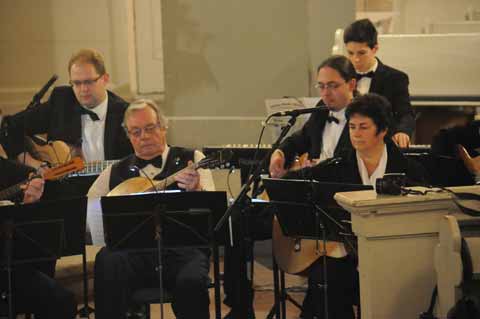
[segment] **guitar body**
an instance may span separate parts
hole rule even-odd
[[[119,196],[145,192],[152,191],[153,187],[152,182],[157,190],[160,190],[161,185],[161,181],[150,180],[144,177],[133,177],[121,183],[109,192],[106,196]]]
[[[338,246],[338,242],[327,241],[326,246],[326,251],[325,253],[323,242],[320,240],[306,239],[299,239],[285,236],[276,217],[273,218],[272,239],[273,252],[276,261],[280,269],[289,274],[305,275],[308,268],[320,257],[326,254],[328,256],[330,252],[334,250]]]
[[[277,219],[274,215],[272,230],[272,246],[275,259],[280,269],[287,273],[292,274],[306,276],[308,268],[320,257],[324,255],[328,255],[338,246],[339,242],[327,241],[326,244],[326,251],[324,248],[324,244],[322,240],[304,239],[294,238],[285,236]],[[308,162],[308,153],[304,153],[298,158],[294,162],[292,166],[289,170],[294,171],[313,164]],[[268,200],[268,195],[262,199]]]
[[[37,143],[30,138],[28,136],[27,138],[29,146],[29,153],[36,159],[50,163],[53,167],[67,162],[72,159],[73,154],[72,150],[65,142],[61,141],[52,141],[48,142],[38,137],[35,137],[44,143]]]
[[[41,137],[37,136],[32,137],[26,137],[28,151],[35,159],[47,162],[53,167],[69,162],[72,158],[77,157],[83,158],[81,147],[76,147],[69,145],[63,141],[59,140],[51,141],[47,141]],[[101,160],[97,161],[93,161],[84,163],[84,169],[77,171],[77,175],[98,175],[108,166],[118,161],[118,160]]]

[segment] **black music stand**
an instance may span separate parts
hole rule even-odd
[[[42,201],[31,204],[4,206],[0,207],[0,215],[1,235],[3,242],[3,251],[2,266],[6,269],[8,277],[8,287],[7,292],[9,313],[8,318],[13,318],[12,268],[17,265],[43,261],[52,261],[64,256],[85,254],[85,230],[87,197],[79,197],[66,200],[52,201]],[[86,275],[84,267],[84,280]]]
[[[148,194],[106,197],[101,197],[105,241],[108,248],[115,250],[122,250],[140,252],[157,252],[159,260],[159,277],[161,314],[163,318],[163,302],[162,256],[161,252],[163,248],[200,247],[211,247],[213,252],[214,267],[215,309],[217,319],[221,319],[219,273],[219,265],[218,244],[224,242],[224,238],[215,235],[214,227],[223,215],[227,205],[226,192],[177,192],[173,193],[152,193]]]
[[[343,237],[346,241],[347,236],[353,236],[349,226],[342,221],[350,219],[348,214],[343,212],[333,198],[335,193],[340,192],[374,189],[370,185],[337,183],[329,182],[319,182],[315,180],[295,180],[267,178],[262,180],[270,199],[270,203],[275,206],[275,213],[283,233],[288,237],[321,240],[326,248],[326,240],[340,241]],[[285,300],[294,300],[285,293],[284,280],[284,275],[281,271],[280,288],[280,293],[275,292],[275,296],[280,299],[275,302],[276,308],[281,303],[281,315],[286,318]],[[323,258],[323,272],[324,283],[318,287],[324,290],[325,318],[328,318],[327,295],[328,291],[326,259]],[[278,281],[278,267],[274,261],[274,281]],[[274,286],[278,290],[278,282]],[[299,304],[294,303],[298,308]]]

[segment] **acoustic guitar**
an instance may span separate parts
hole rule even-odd
[[[84,164],[82,158],[76,157],[66,163],[62,164],[50,169],[46,170],[43,175],[43,179],[48,180],[56,180],[61,178],[69,174],[84,169]],[[22,191],[21,186],[27,183],[33,178],[42,177],[39,175],[35,175],[21,182],[11,186],[5,189],[0,191],[0,200],[6,200],[10,199],[20,192]]]
[[[162,180],[154,180],[141,176],[128,179],[122,182],[109,192],[106,196],[118,196],[145,192],[160,191],[164,190],[175,182],[175,176],[189,168],[196,170],[202,168],[215,168],[223,166],[227,166],[231,156],[231,151],[219,151],[203,159],[197,163],[193,163],[192,165],[178,171]]]
[[[26,137],[27,147],[29,153],[36,159],[49,163],[52,167],[55,166],[60,165],[70,160],[75,156],[82,157],[82,153],[80,148],[69,145],[63,141],[58,140],[52,141],[46,141],[44,138],[37,136]],[[96,161],[84,162],[84,169],[77,172],[77,175],[83,176],[84,175],[98,175],[109,166],[119,161],[117,160],[105,160],[101,161]]]
[[[285,272],[291,274],[306,276],[306,272],[311,265],[320,257],[325,255],[330,256],[333,251],[338,248],[341,243],[332,241],[326,241],[326,248],[322,240],[305,239],[289,237],[284,234],[276,217],[274,215],[272,230],[272,248],[275,259],[280,269]],[[304,167],[304,162],[308,159],[308,155],[306,152],[296,160],[295,163],[290,170],[298,170]],[[268,196],[265,192],[262,196],[264,200],[268,200]]]

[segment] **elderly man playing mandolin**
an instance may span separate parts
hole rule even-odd
[[[195,170],[191,163],[200,161],[204,157],[201,152],[168,145],[166,140],[167,120],[153,101],[140,100],[131,104],[125,112],[123,125],[136,154],[128,156],[105,170],[94,183],[88,192],[89,197],[103,197],[120,184],[125,185],[131,177],[146,176],[146,187],[140,185],[139,192],[145,191],[157,180],[174,180],[171,186],[189,191],[215,190],[210,170]],[[96,318],[125,318],[131,295],[135,289],[158,286],[157,259],[153,255],[129,253],[109,250],[105,247],[97,254],[95,264],[95,298]],[[193,248],[185,248],[164,252],[163,272],[167,289],[173,293],[172,308],[178,318],[209,318],[208,274],[209,268],[209,255],[205,250]]]

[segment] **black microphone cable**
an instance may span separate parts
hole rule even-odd
[[[136,165],[135,166],[134,164],[129,166],[129,170],[133,172],[137,171],[136,172],[140,175],[138,176],[142,175],[147,179],[152,186],[154,191],[158,194],[159,192],[153,181],[144,170]]]

